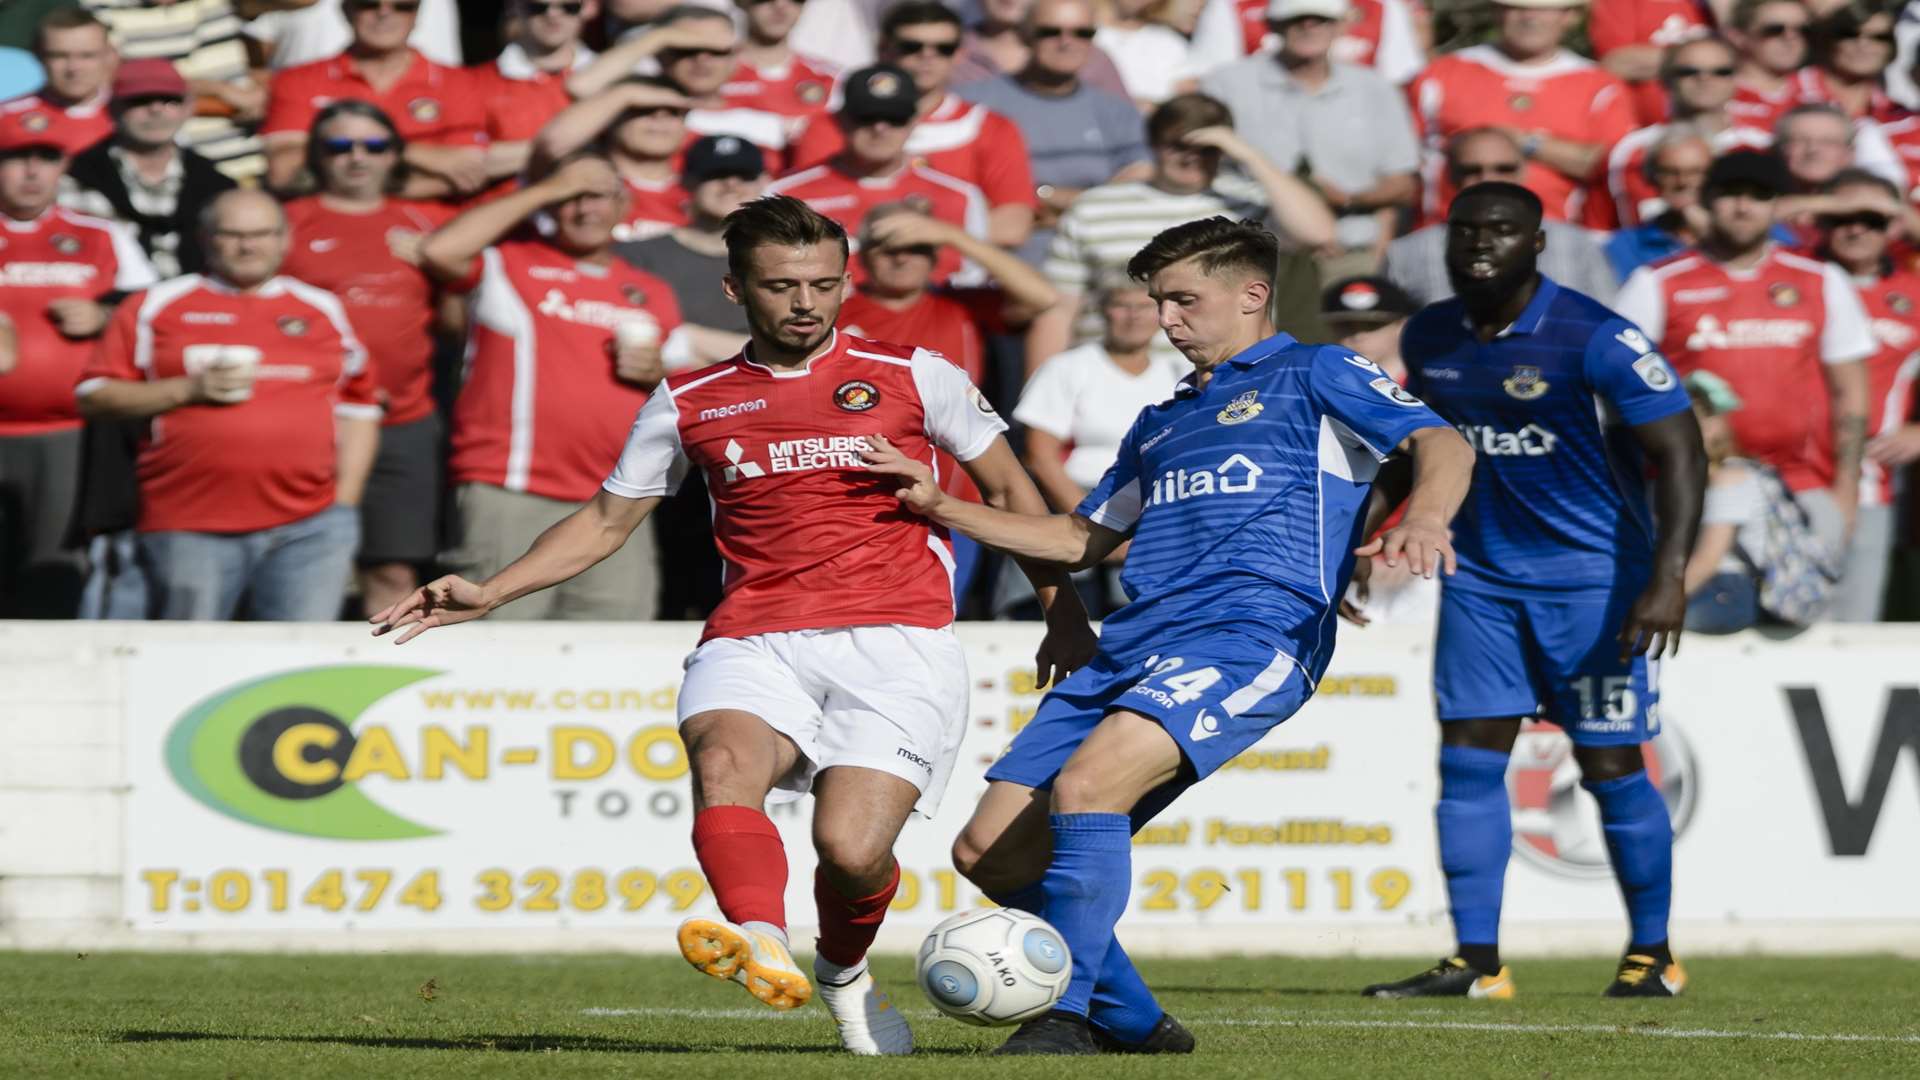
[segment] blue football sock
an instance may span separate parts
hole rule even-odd
[[[1116,940],[1109,945],[1105,959],[1097,975],[1089,1010],[1089,1021],[1118,1040],[1133,1043],[1142,1042],[1150,1035],[1164,1012],[1125,951]],[[989,898],[1003,907],[1027,911],[1044,917],[1044,895],[1039,881],[1015,890],[989,892]]]
[[[1661,943],[1667,940],[1671,890],[1673,833],[1669,813],[1663,799],[1643,769],[1626,776],[1582,785],[1596,798],[1612,863],[1628,910],[1634,944]]]
[[[1131,890],[1131,829],[1128,815],[1114,813],[1052,814],[1054,845],[1052,861],[1041,882],[1045,897],[1044,916],[1064,938],[1072,957],[1072,980],[1056,1011],[1088,1015],[1094,988],[1114,940],[1114,928],[1125,909]]]
[[[1499,751],[1463,746],[1442,746],[1440,753],[1441,792],[1436,814],[1441,862],[1446,877],[1452,914],[1458,942],[1464,946],[1497,944],[1504,880],[1512,843],[1512,825],[1505,779],[1509,755]]]

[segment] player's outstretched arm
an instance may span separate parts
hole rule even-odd
[[[954,498],[941,491],[929,466],[906,456],[880,435],[867,435],[868,449],[861,454],[871,472],[896,478],[901,482],[895,496],[912,511],[956,530],[991,548],[1016,557],[1060,564],[1076,569],[1097,564],[1126,538],[1124,534],[1098,525],[1079,515],[1014,513]]]
[[[1429,579],[1437,572],[1454,573],[1456,566],[1449,525],[1464,500],[1470,483],[1474,460],[1473,450],[1451,426],[1422,427],[1411,434],[1396,448],[1411,455],[1413,463],[1412,484],[1405,515],[1398,524],[1354,551],[1360,557],[1381,556],[1388,566],[1397,566],[1403,556],[1412,572]]]
[[[541,534],[525,554],[489,579],[477,584],[453,574],[439,578],[369,618],[375,636],[403,630],[395,644],[403,644],[427,630],[480,618],[506,603],[574,577],[617,551],[661,500],[658,496],[633,499],[602,490],[594,498]]]
[[[1686,610],[1686,568],[1695,544],[1701,518],[1708,467],[1698,423],[1690,409],[1650,422],[1629,427],[1655,471],[1654,498],[1657,528],[1652,579],[1631,608],[1619,634],[1622,659],[1642,653],[1655,657],[1677,653]]]

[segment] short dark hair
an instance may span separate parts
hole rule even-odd
[[[362,99],[348,98],[332,102],[318,112],[309,126],[305,156],[307,169],[316,188],[322,186],[320,164],[323,155],[320,135],[321,129],[328,123],[339,116],[356,116],[370,120],[383,126],[394,145],[395,163],[387,185],[387,193],[391,194],[399,191],[407,179],[407,166],[404,158],[406,140],[392,119],[376,105]]]
[[[728,12],[696,3],[682,3],[674,6],[663,12],[655,22],[654,26],[666,26],[685,21],[700,19],[719,19],[728,21],[731,25],[733,21],[732,17]]]
[[[1159,146],[1204,127],[1221,126],[1232,127],[1234,121],[1232,111],[1225,103],[1205,94],[1195,92],[1176,95],[1155,108],[1147,122],[1146,129],[1149,145]]]
[[[1474,201],[1503,201],[1520,205],[1537,230],[1544,216],[1543,203],[1537,194],[1521,185],[1505,181],[1487,181],[1465,188],[1455,196],[1449,211],[1450,219],[1454,210],[1466,203]]]
[[[1744,31],[1751,30],[1760,9],[1773,4],[1791,3],[1806,9],[1805,0],[1737,0],[1729,14],[1729,24],[1735,28]]]
[[[1174,226],[1161,232],[1128,261],[1126,271],[1133,280],[1145,282],[1154,274],[1180,261],[1194,258],[1205,275],[1219,277],[1230,271],[1239,271],[1271,282],[1278,264],[1279,249],[1276,235],[1253,220],[1236,222],[1223,216],[1215,216]]]
[[[902,0],[887,9],[879,25],[879,41],[884,45],[893,40],[898,30],[908,26],[940,24],[952,26],[957,31],[964,31],[964,23],[956,12],[935,0]]]
[[[847,233],[841,225],[815,211],[800,200],[784,195],[769,195],[746,202],[726,216],[724,230],[729,272],[736,281],[746,281],[749,254],[754,248],[769,245],[804,247],[826,242],[836,242],[845,260],[850,252]]]
[[[1657,78],[1662,86],[1671,87],[1674,82],[1678,55],[1684,50],[1704,43],[1718,46],[1726,52],[1732,62],[1738,64],[1741,54],[1729,39],[1718,33],[1705,33],[1674,44],[1664,49],[1661,54]]]
[[[45,47],[45,36],[47,32],[79,29],[91,26],[100,28],[103,33],[110,34],[106,24],[87,9],[77,6],[57,8],[41,18],[35,28],[33,52],[38,56]]]
[[[1887,193],[1897,202],[1904,201],[1900,188],[1888,179],[1873,172],[1857,167],[1849,167],[1839,171],[1821,187],[1824,192],[1832,192],[1846,187],[1873,186]]]

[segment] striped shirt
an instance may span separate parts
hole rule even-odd
[[[1062,292],[1085,296],[1098,290],[1106,279],[1123,276],[1127,262],[1161,231],[1181,224],[1218,215],[1235,220],[1267,218],[1268,202],[1264,189],[1243,175],[1222,173],[1210,190],[1188,194],[1172,194],[1143,181],[1108,184],[1088,189],[1063,214],[1052,239],[1044,267],[1045,276]],[[1097,304],[1085,303],[1075,321],[1073,344],[1099,340],[1103,327]],[[1158,334],[1153,345],[1157,352],[1172,349]]]
[[[242,23],[229,0],[184,0],[156,5],[145,0],[86,0],[86,7],[108,26],[114,44],[124,59],[160,58],[170,60],[186,80],[230,81],[248,76],[248,55],[242,36]],[[242,182],[265,173],[265,159],[260,141],[248,127],[223,116],[193,116],[184,123],[177,140],[212,161],[226,175]]]

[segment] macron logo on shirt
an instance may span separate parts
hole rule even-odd
[[[698,420],[705,421],[726,418],[752,412],[756,412],[767,408],[767,401],[763,398],[704,409],[698,413]]]

